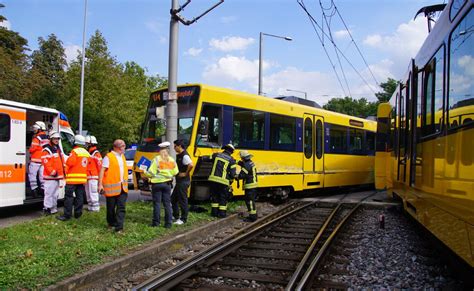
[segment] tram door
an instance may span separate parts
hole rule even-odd
[[[407,92],[409,89],[405,83],[404,85],[400,86],[399,103],[397,105],[399,108],[398,122],[399,126],[399,137],[398,143],[399,147],[398,152],[398,159],[397,180],[400,182],[405,182],[406,178],[406,174],[408,155],[408,140],[407,136],[409,125],[409,114],[408,109],[409,109],[407,97]]]
[[[304,114],[304,139],[303,143],[304,149],[303,165],[304,175],[303,177],[304,189],[320,188],[323,187],[324,175],[323,143],[324,121],[323,117],[309,114]]]

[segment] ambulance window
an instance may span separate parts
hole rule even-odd
[[[7,142],[10,140],[11,122],[10,116],[6,114],[0,114],[0,142]]]

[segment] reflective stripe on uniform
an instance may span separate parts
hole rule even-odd
[[[253,182],[255,183],[244,184],[244,189],[251,189],[256,188],[258,187],[258,183],[257,182]]]

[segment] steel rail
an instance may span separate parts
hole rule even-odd
[[[314,202],[305,204],[275,218],[278,215],[273,215],[274,219],[271,220],[255,228],[249,227],[249,232],[244,233],[243,228],[238,236],[237,233],[234,238],[225,240],[223,244],[216,245],[205,252],[197,255],[160,274],[149,279],[132,289],[135,290],[153,290],[158,288],[161,290],[168,290],[175,286],[187,278],[202,271],[200,270],[206,268],[233,251],[265,230],[284,219],[304,209],[316,204],[318,202]],[[279,211],[280,213],[284,210],[290,207],[289,205],[288,207]]]
[[[291,278],[289,282],[285,288],[285,290],[294,290],[294,287],[303,270],[305,266],[321,237],[323,233],[334,217],[337,212],[341,207],[344,199],[347,195],[345,195],[339,200],[341,201],[336,208],[327,219],[323,226],[320,230],[305,254]],[[378,192],[376,191],[371,193],[359,201],[357,205],[350,211],[336,227],[326,241],[305,273],[306,274],[310,268],[312,271],[319,261],[314,262],[315,260],[319,260],[322,256],[324,252],[341,227],[345,222],[352,214],[362,203],[364,201]],[[300,282],[306,277],[304,276]]]
[[[339,203],[335,209],[333,210],[324,223],[313,240],[311,244],[308,248],[304,256],[298,265],[296,269],[285,288],[285,290],[293,290],[294,285],[297,283],[297,280],[301,273],[308,260],[309,260],[314,249],[334,217],[337,212],[341,207],[342,203]]]
[[[322,258],[328,249],[333,240],[341,228],[345,223],[349,217],[351,217],[354,212],[362,205],[362,201],[374,194],[371,194],[363,200],[358,203],[342,220],[336,227],[327,239],[324,244],[318,252],[309,266],[306,270],[298,284],[294,290],[299,291],[303,290],[308,282],[310,277],[313,273],[313,272],[316,267],[320,262]]]

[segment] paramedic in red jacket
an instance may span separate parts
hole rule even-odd
[[[50,133],[50,141],[43,149],[42,161],[44,182],[44,209],[43,207],[44,214],[48,215],[53,214],[58,212],[57,207],[57,202],[60,188],[64,187],[64,156],[59,146],[60,138],[61,138],[60,133],[54,131]]]

